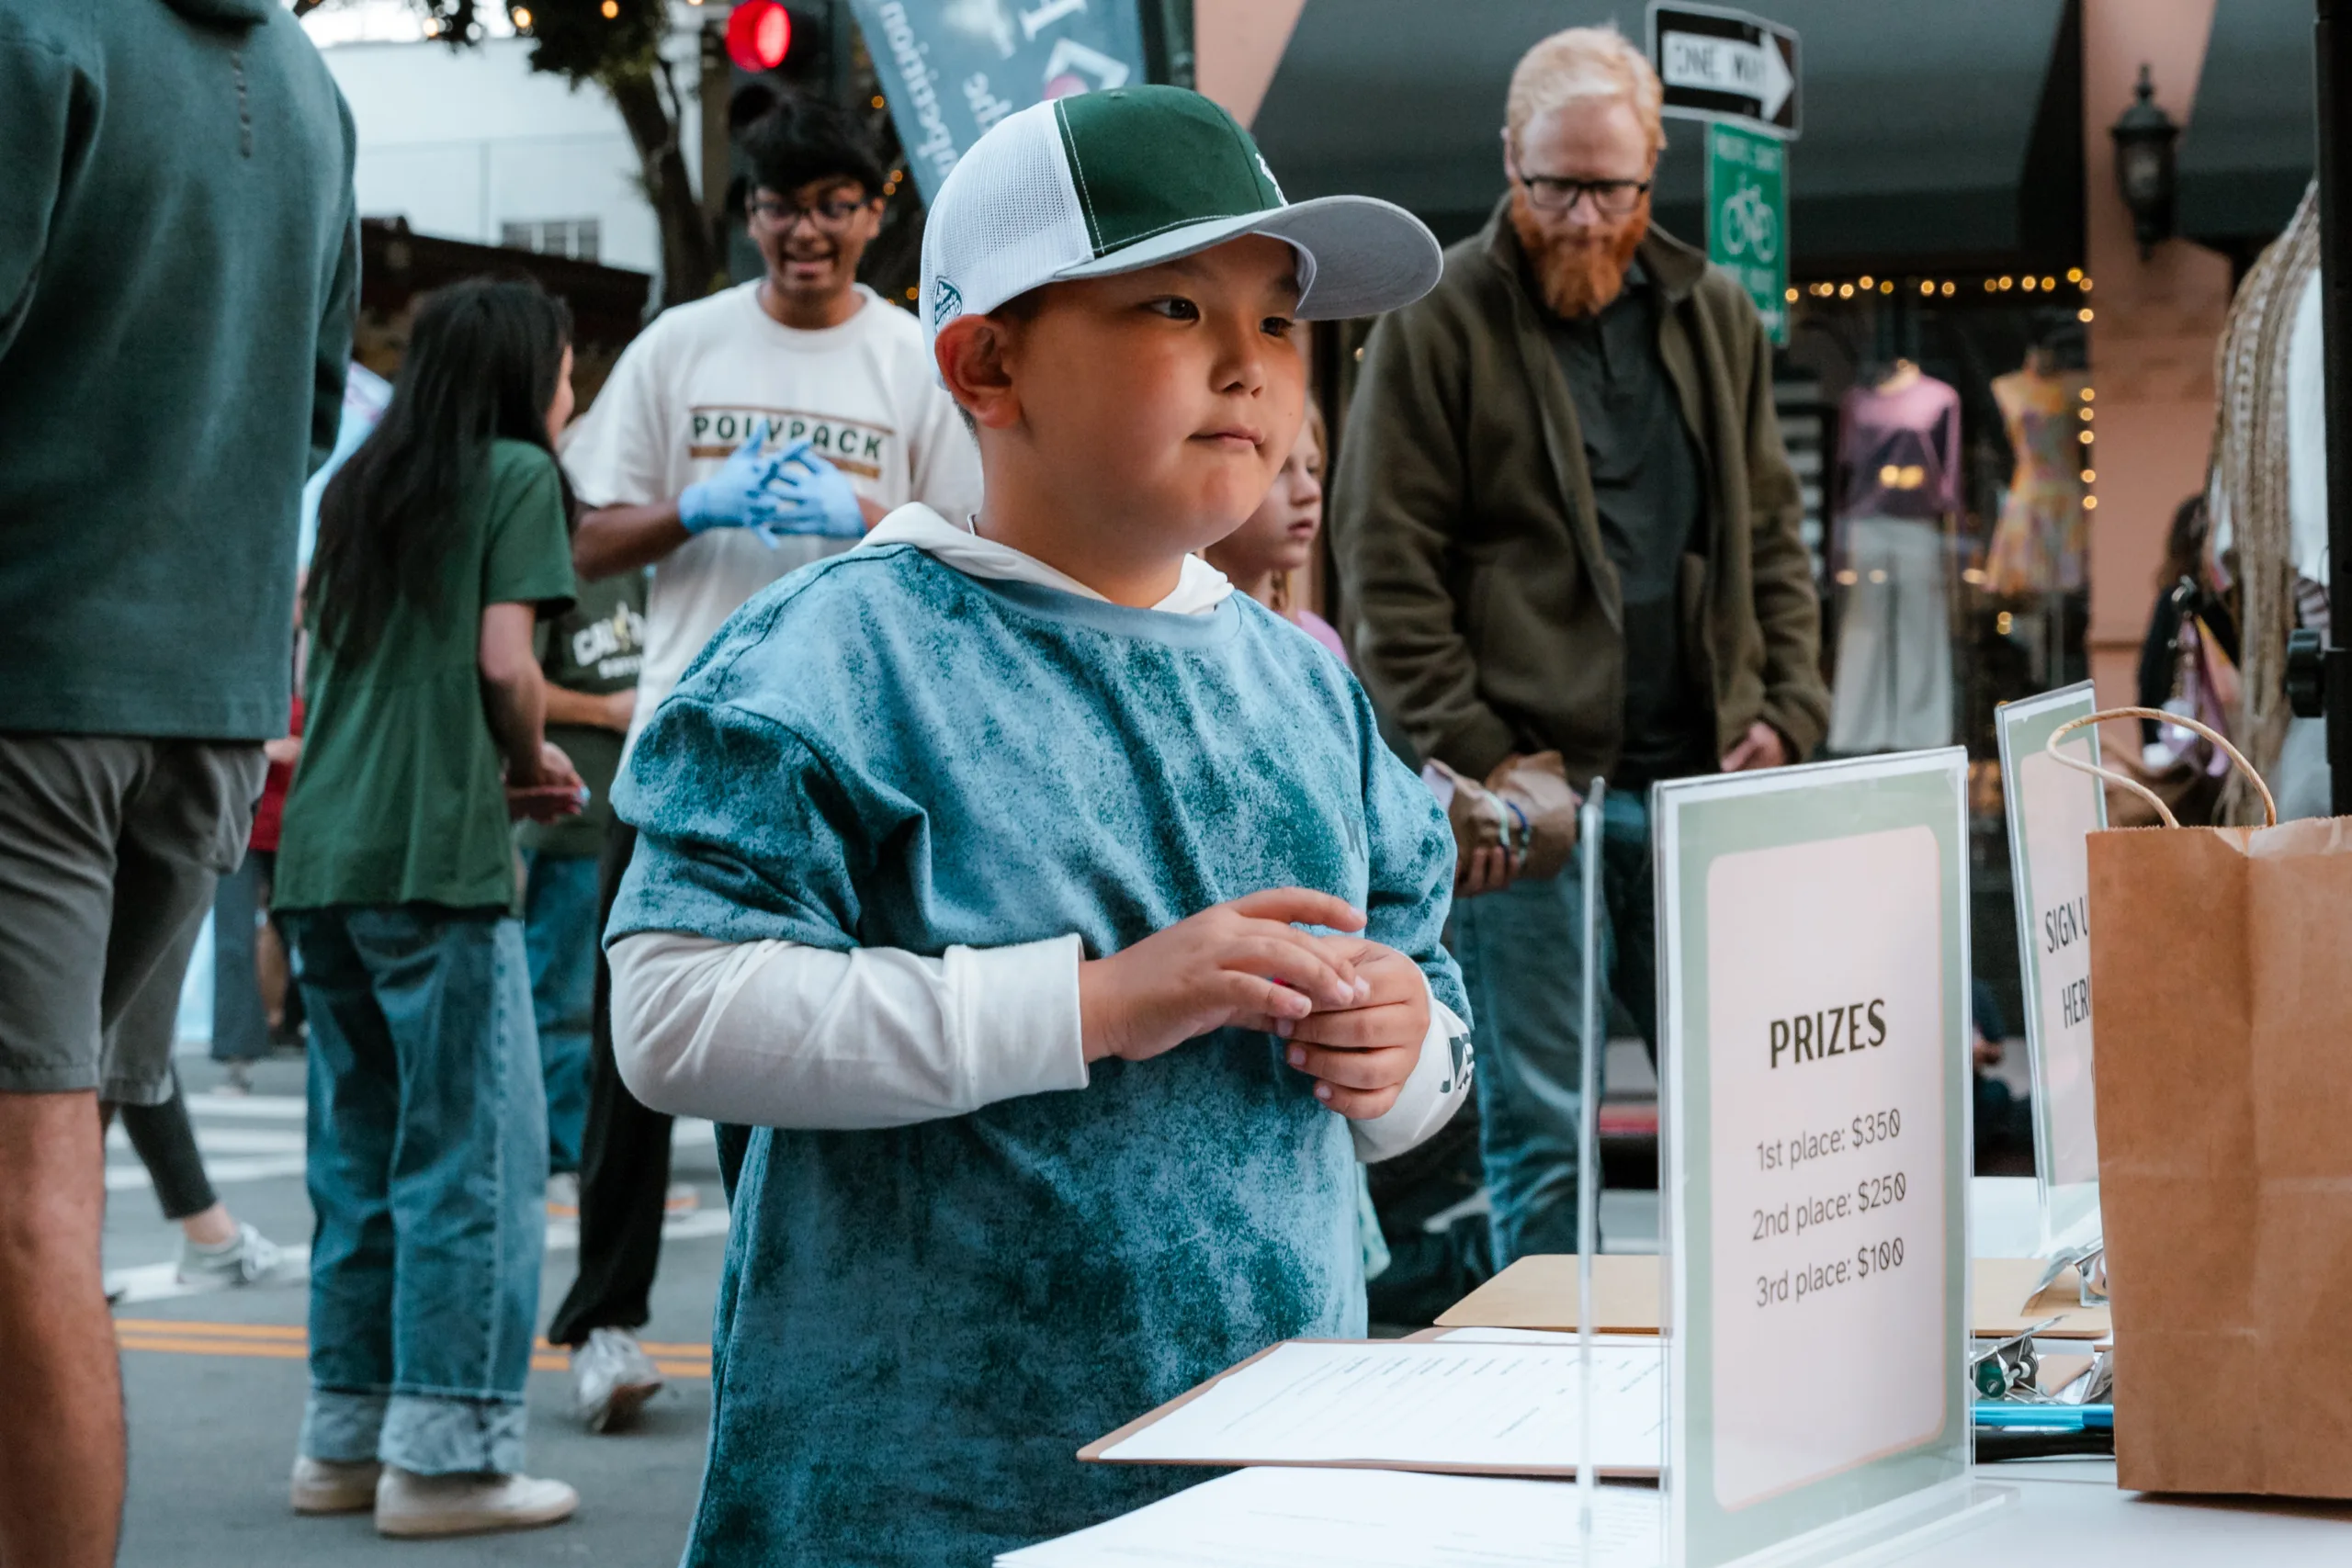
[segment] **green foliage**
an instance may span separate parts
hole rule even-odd
[[[575,83],[609,80],[613,75],[650,70],[668,24],[667,0],[525,0],[503,7],[521,33],[534,41],[529,63],[534,71],[562,74]],[[415,0],[434,24],[435,36],[458,48],[480,40],[482,6],[474,0]]]

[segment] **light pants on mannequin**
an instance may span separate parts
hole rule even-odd
[[[1933,521],[1860,516],[1848,521],[1847,568],[1855,578],[1844,590],[1828,748],[1838,753],[1857,754],[1941,747],[1952,743],[1953,684],[1946,560],[1940,527]]]

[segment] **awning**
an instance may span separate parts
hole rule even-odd
[[[2314,171],[2315,141],[2313,6],[2310,0],[2227,0],[2217,6],[2193,105],[2178,151],[2177,228],[2187,238],[2234,251],[2267,242],[2285,228]]]
[[[1759,0],[1745,8],[1795,28],[1801,34],[1804,132],[1791,152],[1792,254],[1794,272],[2021,266],[2054,271],[2081,259],[2080,0]],[[1499,138],[1508,75],[1527,46],[1561,27],[1614,21],[1639,44],[1645,12],[1639,6],[1581,0],[1308,0],[1252,130],[1292,197],[1351,191],[1384,197],[1415,210],[1449,242],[1477,228],[1504,189]],[[1659,175],[1658,221],[1685,238],[1701,239],[1702,127],[1677,119]]]

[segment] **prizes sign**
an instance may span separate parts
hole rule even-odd
[[[1959,749],[1663,784],[1654,790],[1660,969],[1667,1250],[1671,1259],[1668,1555],[1678,1568],[1719,1568],[1804,1539],[1825,1541],[1971,1505],[1965,1234],[1969,1074],[1966,758]]]
[[[855,12],[909,163],[926,202],[969,146],[1005,116],[1046,99],[1116,87],[1146,79],[1142,39],[1136,0],[854,0]]]

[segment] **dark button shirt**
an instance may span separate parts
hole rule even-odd
[[[1713,739],[1688,676],[1679,595],[1683,557],[1702,546],[1701,459],[1659,351],[1658,304],[1654,288],[1636,262],[1617,299],[1594,317],[1552,321],[1550,336],[1577,414],[1602,540],[1620,579],[1625,666],[1623,742],[1612,784],[1639,784],[1710,767]]]

